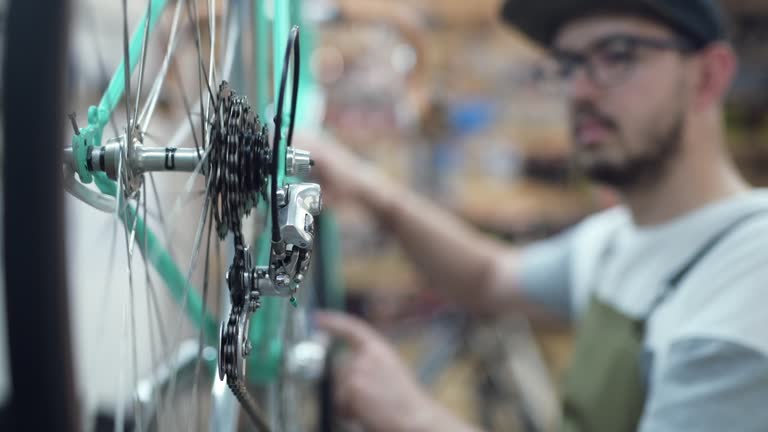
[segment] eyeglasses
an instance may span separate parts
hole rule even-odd
[[[684,40],[671,38],[667,39],[643,37],[631,35],[617,34],[599,39],[582,52],[556,49],[553,54],[556,65],[556,76],[559,81],[567,83],[571,81],[579,68],[584,67],[588,78],[599,87],[604,88],[618,85],[626,79],[640,61],[642,50],[671,50],[686,54],[694,52],[694,48]]]

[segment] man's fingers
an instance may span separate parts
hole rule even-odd
[[[354,347],[360,347],[369,341],[377,339],[378,335],[366,323],[359,319],[346,314],[334,312],[316,312],[315,317],[316,323],[319,328],[328,332],[333,336],[340,338]]]
[[[319,131],[297,131],[294,142],[296,147],[313,153],[317,152],[319,154],[326,154],[328,148],[336,148],[338,146],[331,137]]]
[[[352,390],[346,380],[340,379],[335,380],[334,397],[334,409],[340,414],[345,417],[349,417],[353,415],[353,398]]]

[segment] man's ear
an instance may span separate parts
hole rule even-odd
[[[738,66],[738,59],[730,44],[723,42],[717,42],[704,49],[699,55],[699,62],[700,70],[698,76],[695,101],[697,110],[704,110],[720,103],[726,96],[730,88],[736,74]]]

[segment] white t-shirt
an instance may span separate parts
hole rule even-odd
[[[643,361],[649,392],[641,427],[643,431],[691,430],[704,431],[768,431],[768,411],[762,407],[768,400],[768,242],[768,191],[757,190],[743,195],[706,206],[668,223],[651,227],[636,227],[626,207],[618,207],[596,214],[557,238],[533,245],[525,250],[522,261],[522,285],[528,297],[576,319],[585,312],[590,296],[594,294],[628,316],[639,319],[645,318],[658,295],[670,288],[670,279],[704,249],[708,249],[648,318]],[[722,232],[727,233],[708,248],[713,239]]]

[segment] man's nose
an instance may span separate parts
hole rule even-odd
[[[595,81],[590,75],[585,68],[580,68],[575,71],[566,84],[568,98],[573,101],[594,101],[599,96],[600,90]]]

